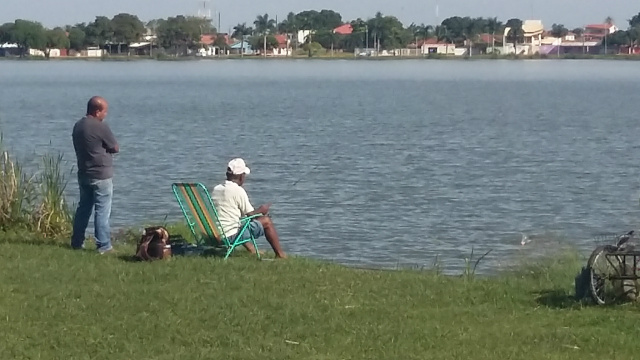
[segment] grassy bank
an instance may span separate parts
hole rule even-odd
[[[240,359],[518,359],[580,359],[633,358],[637,351],[638,307],[631,305],[608,308],[581,305],[571,299],[573,277],[583,261],[574,256],[566,256],[532,267],[490,278],[445,277],[428,272],[359,270],[298,258],[282,261],[257,261],[246,256],[236,256],[225,262],[215,258],[178,258],[152,263],[131,262],[132,247],[120,247],[120,254],[101,256],[91,251],[72,251],[64,247],[9,243],[0,243],[0,334],[0,358],[129,359],[223,358]]]

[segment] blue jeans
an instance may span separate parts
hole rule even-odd
[[[251,220],[249,224],[247,229],[242,234],[241,240],[248,240],[253,236],[255,240],[265,235],[264,226],[259,222],[260,221],[255,220]],[[232,242],[236,240],[237,234],[232,236],[228,239]]]
[[[77,249],[82,248],[85,238],[85,233],[91,216],[95,207],[94,222],[94,233],[96,240],[97,249],[100,253],[112,249],[111,241],[110,226],[109,222],[112,204],[113,186],[112,179],[97,180],[78,175],[78,181],[80,193],[80,198],[74,218],[73,231],[71,242],[72,248]]]

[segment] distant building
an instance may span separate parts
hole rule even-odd
[[[532,53],[536,53],[533,50],[541,45],[542,37],[544,32],[544,28],[543,24],[541,20],[524,20],[522,27],[524,38],[524,44],[530,44],[532,48]]]
[[[308,37],[316,32],[313,30],[299,30],[296,35],[296,37],[297,43],[301,44],[306,42]]]
[[[274,36],[275,38],[278,42],[278,46],[272,50],[272,54],[275,56],[288,56],[292,55],[292,50],[291,46],[290,41],[287,35],[280,34]]]
[[[251,46],[247,41],[242,42],[238,41],[230,46],[231,52],[231,53],[236,54],[253,55],[254,51]]]
[[[351,25],[352,24],[346,24],[339,26],[334,29],[333,28],[333,32],[336,34],[343,35],[348,35],[353,33],[353,29]]]
[[[606,36],[619,31],[618,27],[612,24],[611,25],[607,24],[591,24],[584,27],[584,38],[588,41],[592,40],[596,41],[597,40],[602,40]]]
[[[443,55],[455,55],[455,44],[451,43],[443,42],[436,40],[438,39],[430,38],[432,39],[421,40],[417,42],[417,46],[419,50],[422,55],[436,54]]]

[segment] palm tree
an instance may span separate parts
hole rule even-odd
[[[607,46],[607,39],[609,35],[609,29],[612,27],[614,19],[610,16],[607,16],[604,21],[607,26],[608,24],[608,28],[606,29],[605,30],[604,43],[605,51],[605,55],[606,55],[608,51]]]
[[[255,29],[259,34],[263,34],[264,35],[270,32],[274,29],[276,24],[274,19],[270,19],[268,14],[266,13],[263,15],[259,15],[257,16],[255,21],[254,22]]]
[[[500,31],[503,27],[503,24],[496,17],[487,19],[486,28],[488,32],[492,34],[492,52],[494,52],[495,46],[495,34]]]
[[[264,56],[266,56],[266,51],[267,43],[266,39],[267,35],[272,32],[272,30],[276,28],[275,20],[269,18],[269,16],[266,12],[264,15],[258,15],[254,23],[255,28],[258,34],[260,34],[263,36],[264,44]]]
[[[413,26],[410,30],[414,36],[416,41],[416,54],[417,56],[418,48],[418,40],[419,38],[425,41],[433,36],[435,28],[431,25],[420,24],[422,25],[417,25]]]
[[[374,47],[376,50],[377,55],[379,51],[380,39],[382,34],[384,30],[384,17],[381,12],[377,12],[374,18],[368,21],[368,31],[372,36],[374,40]],[[369,44],[367,44],[367,48],[369,48]]]
[[[250,35],[253,33],[253,29],[250,27],[246,27],[246,23],[242,23],[235,26],[233,27],[234,31],[232,35],[232,37],[237,39],[239,36],[241,40],[241,57],[243,57],[245,51],[244,50],[244,44],[245,36]]]

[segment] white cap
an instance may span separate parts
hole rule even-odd
[[[229,162],[228,167],[234,175],[249,174],[250,174],[250,169],[246,166],[245,161],[241,158],[235,158]]]

